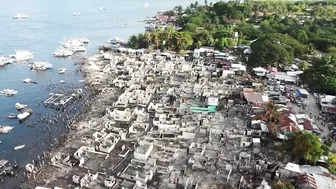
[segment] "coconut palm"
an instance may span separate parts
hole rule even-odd
[[[145,35],[145,39],[148,45],[148,48],[149,46],[152,41],[153,36],[151,32],[147,32]]]
[[[169,27],[166,27],[163,33],[163,38],[166,43],[170,43],[175,32],[176,32],[174,28],[171,26],[167,26]]]
[[[155,30],[152,32],[153,38],[153,40],[156,46],[156,49],[158,49],[160,45],[161,41],[161,33],[163,33],[159,30]]]
[[[266,111],[264,115],[262,116],[262,120],[266,122],[268,126],[268,129],[271,134],[276,134],[278,131],[278,125],[282,117],[281,113],[277,111],[277,109],[276,105],[274,101],[269,101],[266,106]]]

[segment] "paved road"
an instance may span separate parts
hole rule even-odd
[[[315,120],[315,125],[320,129],[321,133],[320,137],[327,136],[328,136],[330,132],[329,131],[327,126],[324,126],[325,125],[326,125],[323,120],[319,119],[314,119],[316,117],[314,116],[319,116],[320,111],[318,105],[315,103],[317,102],[313,95],[309,95],[308,99],[303,102],[307,105],[307,109],[303,109],[294,104],[290,103],[289,103],[288,107],[293,107],[294,112],[298,113],[301,112],[308,115],[311,115],[313,119]],[[324,125],[323,124],[324,122]]]

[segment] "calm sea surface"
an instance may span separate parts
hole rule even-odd
[[[87,37],[90,41],[87,50],[87,55],[96,53],[98,45],[106,42],[110,37],[117,36],[125,40],[132,34],[140,33],[144,31],[144,23],[138,22],[147,16],[151,16],[160,10],[167,10],[171,9],[176,5],[187,5],[195,1],[187,0],[148,0],[144,1],[134,0],[58,0],[54,1],[48,0],[12,0],[0,2],[0,21],[1,25],[0,36],[0,56],[7,56],[20,49],[34,52],[34,57],[33,61],[48,61],[53,64],[53,70],[49,70],[45,72],[30,72],[28,64],[16,63],[0,69],[0,90],[8,88],[20,91],[16,97],[8,97],[0,96],[0,125],[5,125],[16,126],[8,135],[0,135],[0,159],[16,160],[19,165],[23,165],[35,158],[40,152],[32,149],[40,144],[47,138],[56,138],[62,132],[60,128],[50,128],[54,132],[46,134],[45,129],[46,125],[42,124],[38,124],[35,128],[28,128],[26,124],[38,120],[42,115],[52,113],[54,110],[46,108],[40,102],[46,99],[51,92],[58,92],[48,88],[52,82],[59,84],[59,80],[64,80],[68,83],[73,83],[79,87],[82,87],[78,80],[82,79],[80,75],[75,75],[75,71],[78,67],[73,64],[73,58],[61,59],[53,57],[53,52],[59,47],[59,43],[63,38],[76,37]],[[34,115],[24,122],[20,124],[17,120],[11,120],[7,118],[9,113],[17,113],[14,106],[17,102],[29,105],[35,111]],[[25,20],[13,20],[13,15],[17,13],[25,13],[30,15],[30,18]],[[22,80],[26,78],[30,78],[39,84],[24,84]],[[56,72],[62,67],[69,69],[65,74],[60,75]],[[14,151],[13,147],[24,144],[27,146],[19,151]],[[73,11],[81,13],[79,16],[72,16]],[[102,6],[107,10],[101,11],[97,10]],[[144,7],[145,3],[149,4],[149,7]],[[50,137],[45,135],[55,135]]]

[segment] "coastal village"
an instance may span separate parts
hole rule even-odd
[[[328,80],[334,72],[335,57],[319,50],[318,53],[302,53],[299,59],[297,55],[301,45],[288,36],[274,34],[252,40],[247,45],[241,38],[243,32],[231,31],[231,36],[218,39],[211,45],[201,44],[192,49],[188,48],[195,40],[176,23],[183,15],[177,6],[174,16],[171,12],[158,13],[155,17],[146,19],[146,35],[132,36],[127,43],[116,38],[99,47],[100,53],[85,58],[80,65],[85,79],[85,86],[96,94],[90,105],[90,110],[79,119],[68,126],[69,131],[56,147],[42,158],[24,166],[22,173],[28,180],[22,184],[22,188],[49,189],[82,188],[145,189],[149,188],[220,189],[236,188],[241,189],[336,189],[336,147],[334,142],[335,128],[336,96],[335,89],[326,87],[335,80]],[[58,106],[66,104],[71,95],[60,102],[55,93],[44,103]],[[325,83],[320,82],[315,86],[318,73],[311,71],[315,69],[321,71],[321,68],[330,69],[323,76]],[[0,175],[6,172],[7,162],[0,160]],[[238,24],[242,19],[226,19],[226,24]],[[168,37],[164,40],[159,38],[170,33],[174,33],[170,42]],[[328,60],[327,67],[314,67],[322,64],[323,60]],[[260,22],[263,18],[261,10],[255,18]],[[303,20],[297,24],[308,22],[309,18],[301,15]],[[278,50],[283,54],[279,55],[268,51]],[[218,6],[205,4],[205,8]],[[196,2],[191,7],[197,8]],[[268,43],[271,38],[272,44]]]
[[[27,188],[34,186],[38,188],[165,188],[228,188],[232,186],[240,188],[271,188],[272,184],[278,180],[297,183],[298,187],[333,188],[335,176],[322,166],[299,165],[286,159],[285,154],[277,154],[276,150],[292,132],[302,131],[324,135],[329,132],[316,116],[317,102],[306,90],[295,85],[297,78],[291,74],[278,72],[281,78],[274,78],[274,73],[267,74],[271,83],[262,93],[259,88],[264,85],[257,80],[245,77],[246,67],[236,62],[234,54],[217,52],[207,48],[201,48],[197,51],[206,50],[214,58],[209,60],[199,59],[188,61],[179,55],[150,53],[146,54],[107,52],[88,58],[82,69],[90,86],[95,90],[99,90],[98,101],[92,105],[92,113],[84,120],[73,126],[76,131],[70,134],[64,147],[52,154],[49,167],[39,169],[39,165],[27,164],[27,176],[31,178],[26,184]],[[279,124],[280,130],[276,132],[276,139],[269,138],[270,127],[263,117],[269,111],[271,99],[276,99],[274,107],[283,117]],[[303,110],[299,102],[293,103],[287,101],[292,94],[291,100],[303,101],[308,106]],[[220,62],[227,62],[226,69],[218,68]],[[333,97],[325,96],[321,102],[323,108],[326,100]],[[261,69],[257,68],[254,73],[261,74]],[[318,162],[326,163],[322,156]]]

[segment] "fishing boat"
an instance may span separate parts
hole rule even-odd
[[[29,18],[29,15],[20,13],[15,15],[14,14],[13,19],[25,19]]]
[[[67,69],[65,68],[60,68],[58,72],[60,74],[61,74],[65,73]]]
[[[19,114],[18,113],[17,117],[20,121],[24,120],[32,114],[29,112],[24,112]]]
[[[30,67],[31,71],[44,71],[48,69],[52,69],[52,64],[51,64],[48,62],[35,62],[31,64],[30,63]]]
[[[11,58],[4,57],[0,57],[0,64],[4,64],[4,65],[13,63],[15,60]]]
[[[114,37],[110,39],[109,40],[108,42],[112,44],[124,44],[125,42],[123,40],[118,37]]]
[[[32,52],[24,50],[17,50],[16,49],[15,54],[11,54],[9,55],[10,57],[15,59],[17,61],[26,61],[30,60],[34,57]]]
[[[25,104],[16,103],[15,106],[15,107],[17,110],[21,110],[26,107],[28,106]]]
[[[11,119],[16,119],[17,117],[17,115],[12,113],[8,115],[8,118]]]
[[[0,91],[0,95],[11,96],[13,96],[17,94],[19,92],[11,89],[5,89],[2,91]]]
[[[14,146],[14,150],[18,150],[21,149],[25,147],[25,145],[20,145],[15,147]]]
[[[86,38],[79,38],[78,40],[83,43],[86,44],[90,43],[90,40]]]
[[[15,127],[11,126],[0,126],[0,133],[5,134],[7,134]]]
[[[71,51],[71,50],[63,48],[59,49],[58,49],[54,52],[54,56],[57,57],[68,57],[73,55],[75,53]]]
[[[27,78],[22,81],[25,83],[31,83],[33,81],[29,78]]]

